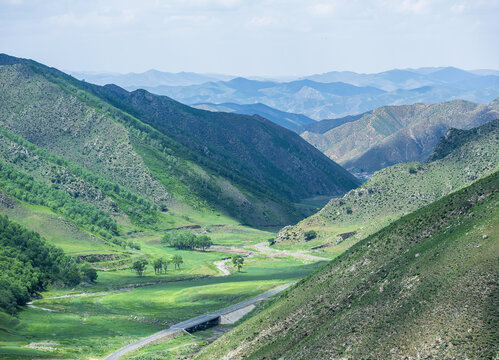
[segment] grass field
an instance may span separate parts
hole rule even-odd
[[[130,231],[125,238],[141,245],[140,251],[125,250],[105,244],[101,253],[111,249],[124,256],[119,266],[112,267],[112,261],[96,263],[96,267],[110,266],[114,270],[100,271],[97,283],[92,285],[80,285],[72,289],[50,289],[34,305],[51,311],[34,308],[28,308],[20,312],[16,318],[0,318],[0,358],[100,358],[132,341],[168,327],[174,323],[225,307],[258,295],[274,287],[301,279],[323,264],[306,261],[287,256],[270,256],[259,254],[246,258],[241,273],[233,269],[230,276],[223,276],[213,263],[234,254],[212,251],[194,251],[178,250],[163,245],[160,241],[165,231],[150,230]],[[201,214],[193,212],[181,220],[169,223],[177,226],[201,225],[192,232],[206,232],[218,246],[242,249],[275,237],[275,233],[253,229],[238,224],[223,216],[212,215],[205,219]],[[147,258],[150,262],[155,258],[169,258],[176,254],[181,255],[184,262],[179,270],[170,266],[166,274],[155,275],[151,265],[141,277],[127,267],[133,258]],[[195,337],[184,337],[159,345],[162,353],[168,353],[171,358],[194,349],[206,343],[207,334],[200,334]],[[69,241],[65,250],[74,249],[79,253],[95,253],[100,251],[89,251],[87,239],[75,237],[73,245]],[[84,294],[83,296],[49,299],[58,296]],[[57,243],[57,238],[51,237],[49,241]],[[220,220],[212,226],[214,219]],[[141,351],[149,353],[147,348]]]

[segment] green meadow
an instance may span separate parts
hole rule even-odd
[[[70,289],[52,288],[42,294],[43,298],[34,301],[35,308],[29,306],[14,317],[6,315],[0,318],[0,358],[101,358],[129,343],[168,327],[175,323],[249,299],[280,285],[297,281],[322,266],[324,262],[307,261],[280,254],[261,254],[253,250],[254,245],[276,236],[275,232],[263,231],[240,225],[226,217],[192,211],[183,217],[163,215],[163,226],[199,225],[193,232],[207,234],[220,251],[198,251],[178,250],[160,243],[165,230],[128,228],[124,238],[140,245],[140,250],[125,249],[104,242],[94,249],[91,236],[77,228],[73,237],[67,232],[60,238],[55,235],[46,238],[54,244],[65,243],[65,250],[74,254],[115,254],[119,257],[114,260],[105,260],[92,264],[99,270],[97,283],[79,285]],[[206,344],[213,335],[208,331],[193,336],[187,335],[156,345],[167,358],[174,358]],[[156,275],[150,264],[141,277],[128,267],[135,259],[144,258],[151,262],[157,258],[170,258],[175,255],[182,256],[184,263],[177,270],[171,264],[166,272]],[[229,258],[227,264],[231,274],[225,277],[213,262],[232,257],[235,253],[225,253],[224,249],[254,251],[253,255],[246,257],[241,273],[233,269]],[[39,212],[42,225],[53,214],[42,208]],[[137,354],[148,354],[149,347]],[[19,206],[16,211],[21,212],[23,208]]]

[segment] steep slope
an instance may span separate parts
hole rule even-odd
[[[492,175],[415,212],[399,220],[368,238],[301,282],[262,312],[231,331],[202,351],[196,358],[201,359],[414,359],[422,358],[492,359],[497,357],[497,315],[499,236],[499,195],[499,172]]]
[[[354,172],[364,171],[373,172],[387,166],[406,161],[425,161],[431,153],[436,144],[449,128],[469,129],[495,119],[499,118],[499,103],[497,99],[488,105],[481,105],[463,101],[455,101],[428,105],[418,104],[402,106],[387,106],[379,108],[355,121],[344,124],[322,134],[303,133],[302,136],[317,147],[332,159],[342,164],[347,168]]]
[[[299,133],[298,129],[304,125],[317,123],[305,115],[286,112],[281,111],[260,103],[252,104],[247,104],[225,103],[220,104],[206,103],[201,103],[199,104],[194,104],[193,107],[204,110],[235,113],[249,115],[258,115],[267,119],[281,126]]]
[[[288,227],[282,230],[277,240],[285,243],[292,242],[304,242],[304,232],[313,229],[318,232],[317,238],[305,245],[309,248],[327,243],[327,251],[334,254],[383,226],[390,221],[430,203],[445,195],[497,170],[499,166],[499,120],[495,120],[480,127],[468,130],[450,130],[437,146],[431,162],[423,163],[401,163],[376,172],[371,178],[360,187],[351,191],[342,197],[333,199],[319,212],[292,227]],[[343,242],[339,235],[348,232],[357,232]]]
[[[164,97],[152,95],[143,90],[130,93],[116,86],[98,86],[79,81],[56,70],[31,61],[2,55],[0,59],[0,125],[11,143],[3,152],[10,156],[12,148],[20,147],[18,153],[26,152],[26,147],[32,146],[35,152],[46,151],[46,163],[39,165],[48,168],[54,164],[62,168],[46,173],[32,165],[14,165],[17,170],[29,173],[40,181],[54,183],[50,178],[65,170],[84,182],[83,187],[108,188],[106,196],[114,198],[123,190],[132,201],[146,204],[148,200],[156,207],[163,208],[183,204],[200,209],[216,209],[247,223],[259,226],[281,224],[303,216],[302,210],[295,207],[293,202],[315,195],[338,195],[356,186],[357,182],[349,173],[323,155],[295,134],[259,117],[209,112],[191,108]],[[29,152],[20,160],[32,159]],[[94,206],[105,207],[100,200]],[[128,206],[119,206],[124,211]]]

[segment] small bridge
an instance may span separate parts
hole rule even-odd
[[[244,308],[260,300],[267,298],[284,290],[295,283],[291,283],[279,287],[270,291],[248,300],[236,304],[215,312],[198,316],[193,318],[173,325],[169,328],[156,333],[124,347],[104,358],[104,360],[115,360],[126,354],[134,351],[142,347],[166,338],[175,336],[177,333],[185,331],[189,332],[193,332],[205,329],[219,324],[221,320],[222,316]]]

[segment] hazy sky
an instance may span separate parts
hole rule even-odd
[[[394,68],[452,65],[466,69],[489,68],[499,69],[499,0],[275,0],[84,0],[78,1],[32,0],[0,0],[0,52],[33,59],[65,70],[87,70],[125,72],[141,72],[152,68],[174,72],[182,71],[211,72],[241,75],[300,75],[338,70],[349,70],[361,72],[376,72]]]

